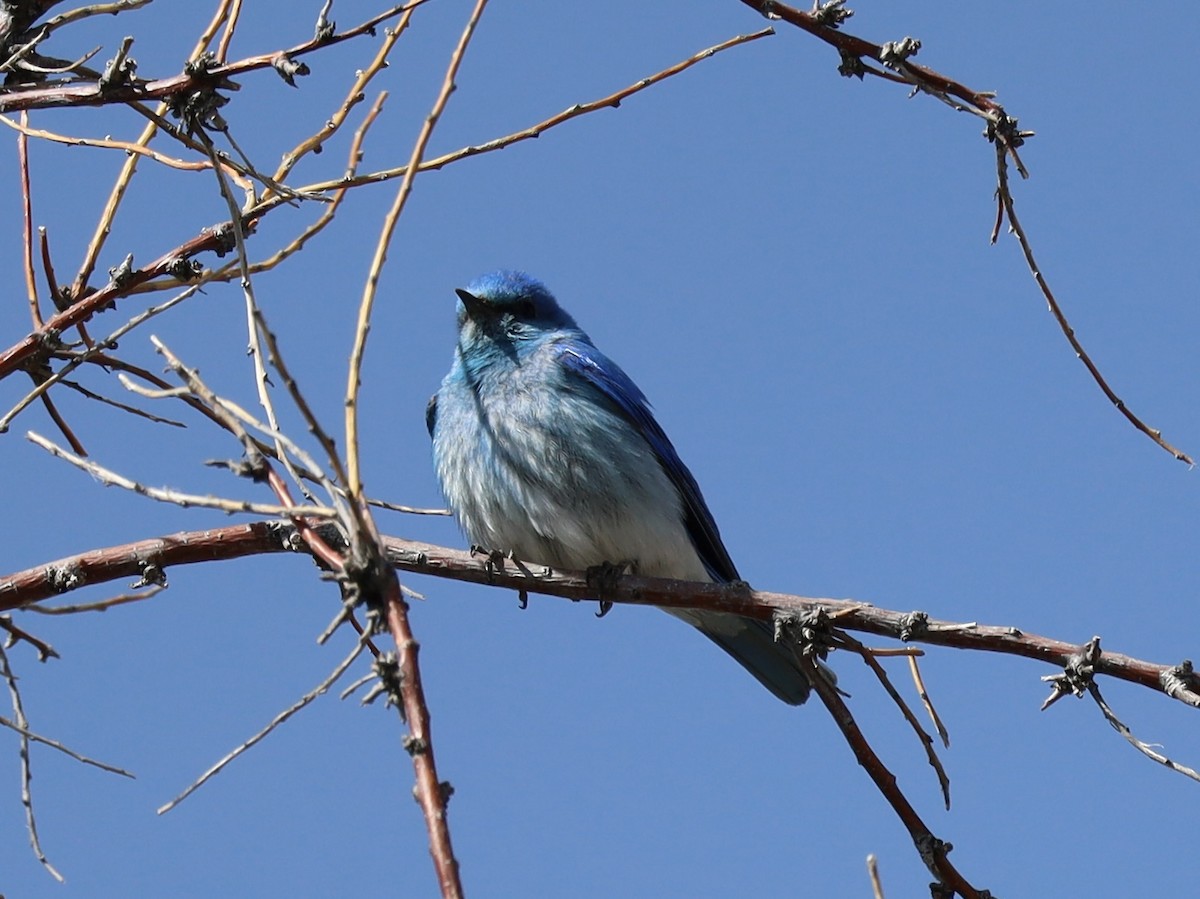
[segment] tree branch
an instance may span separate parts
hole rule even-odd
[[[603,598],[616,603],[732,612],[748,617],[770,620],[780,613],[800,614],[817,609],[825,611],[838,629],[872,634],[910,642],[1024,657],[1064,668],[1079,651],[1079,645],[1030,633],[1015,627],[933,619],[922,612],[898,612],[855,600],[810,597],[720,585],[627,575],[620,578]],[[296,527],[283,521],[257,521],[228,527],[185,532],[89,551],[0,577],[0,612],[11,610],[83,587],[126,577],[139,577],[148,564],[159,568],[282,552],[304,552]],[[596,599],[596,591],[584,572],[561,571],[514,561],[499,569],[496,558],[395,537],[384,536],[388,560],[401,571],[575,600]],[[1156,663],[1105,650],[1096,663],[1095,672],[1157,691],[1199,709],[1200,695],[1190,664]],[[313,520],[310,524],[331,546],[343,545],[335,527]]]

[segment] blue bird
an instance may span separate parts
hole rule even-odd
[[[426,410],[437,473],[447,500],[471,543],[527,561],[564,569],[586,569],[609,564],[630,564],[641,575],[724,583],[741,580],[697,484],[657,422],[643,393],[617,364],[605,357],[541,282],[521,272],[500,271],[484,275],[457,293],[458,340],[451,368]],[[730,613],[668,609],[716,642],[780,699],[795,706],[804,702],[811,688],[794,647],[776,641],[768,623]]]

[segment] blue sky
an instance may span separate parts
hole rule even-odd
[[[1055,327],[1011,237],[992,247],[994,160],[978,121],[892,85],[839,78],[831,49],[783,24],[775,37],[730,51],[631,99],[520,145],[420,177],[389,254],[363,376],[364,464],[368,492],[400,503],[440,505],[422,413],[451,359],[454,289],[493,267],[522,267],[542,277],[594,340],[638,381],[703,489],[738,568],[754,586],[1003,625],[1172,663],[1197,653],[1196,474],[1135,432],[1102,397]],[[701,637],[659,611],[620,607],[598,622],[591,606],[535,597],[523,612],[512,594],[412,576],[404,583],[428,597],[413,609],[441,774],[455,785],[450,819],[468,893],[480,896],[868,896],[864,856],[878,855],[888,897],[924,895],[927,878],[904,832],[819,706],[784,707]],[[11,651],[33,728],[138,774],[131,783],[37,750],[33,783],[44,847],[69,880],[59,887],[33,861],[22,827],[16,740],[0,732],[0,890],[11,896],[433,894],[435,885],[396,715],[327,696],[164,818],[153,810],[318,681],[346,654],[349,636],[315,646],[338,601],[304,558],[264,558],[170,571],[171,589],[149,603],[92,616],[19,618],[64,655],[40,666],[25,646]],[[847,29],[877,41],[919,36],[921,62],[999,98],[1036,136],[1022,153],[1033,177],[1015,185],[1017,207],[1046,274],[1084,344],[1127,404],[1184,450],[1200,453],[1197,384],[1195,76],[1189,65],[1200,22],[1194,3],[1160,4],[1151,18],[1113,3],[926,4],[859,5]],[[931,648],[922,666],[949,731],[953,810],[946,814],[920,747],[861,664],[832,659],[860,723],[967,879],[1000,895],[1189,895],[1196,880],[1188,829],[1200,787],[1138,756],[1085,701],[1038,712],[1049,668],[1022,660]],[[496,3],[485,15],[430,153],[486,141],[622,87],[763,21],[735,0],[621,3]],[[256,280],[257,296],[316,410],[337,429],[356,304],[393,185],[353,191],[334,225],[291,264]],[[0,570],[16,570],[96,546],[228,523],[224,515],[164,506],[102,486],[23,440],[26,428],[57,437],[42,412],[31,408],[0,441],[9,524]],[[146,483],[269,500],[201,463],[237,454],[233,441],[194,415],[179,433],[59,393],[61,407],[96,460]],[[367,38],[309,58],[315,73],[293,91],[270,72],[248,75],[224,112],[238,141],[264,169],[329,115],[375,45]],[[392,95],[367,144],[364,168],[401,165],[435,94],[470,4],[435,0],[419,11],[380,82]],[[153,369],[152,331],[228,397],[254,404],[239,290],[215,285],[120,348]],[[99,266],[149,261],[226,215],[210,173],[170,173],[145,164]],[[48,227],[61,277],[78,263],[122,155],[33,144],[35,221]],[[161,3],[87,26],[73,40],[111,50],[128,33],[143,76],[177,72],[211,5]],[[1196,766],[1197,723],[1186,708],[1147,691],[1103,680],[1107,699],[1141,737]],[[248,2],[232,58],[307,40],[318,5]],[[7,346],[26,334],[14,141],[0,155],[12,224],[0,250],[11,288],[0,318]],[[72,134],[134,137],[141,120],[114,109],[34,113],[33,125]],[[462,547],[452,521],[383,515],[388,533]],[[252,242],[253,256],[271,252],[317,213],[308,207],[274,213]],[[296,172],[296,184],[341,173],[349,132]],[[348,27],[377,6],[339,3],[333,17]],[[100,334],[143,306],[134,299],[91,330]],[[27,389],[16,377],[0,385],[5,409]],[[904,664],[889,663],[898,684],[909,690]]]

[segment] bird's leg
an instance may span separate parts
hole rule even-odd
[[[613,608],[613,602],[604,598],[604,594],[615,589],[622,575],[636,573],[636,560],[625,560],[617,563],[607,561],[597,565],[588,567],[585,571],[586,579],[590,588],[595,590],[599,604],[599,610],[596,617],[602,618]]]
[[[505,552],[498,550],[490,550],[477,544],[471,544],[469,551],[471,555],[486,555],[485,569],[489,576],[495,573],[503,573],[505,569],[505,559],[516,559],[512,551]]]

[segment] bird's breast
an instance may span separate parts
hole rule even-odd
[[[643,574],[708,579],[683,526],[681,500],[650,446],[635,428],[612,407],[555,374],[527,364],[481,382],[445,382],[438,398],[438,420],[434,438],[435,460],[444,491],[470,540],[488,549],[513,552],[518,558],[556,567],[583,568],[605,562],[634,562]]]

